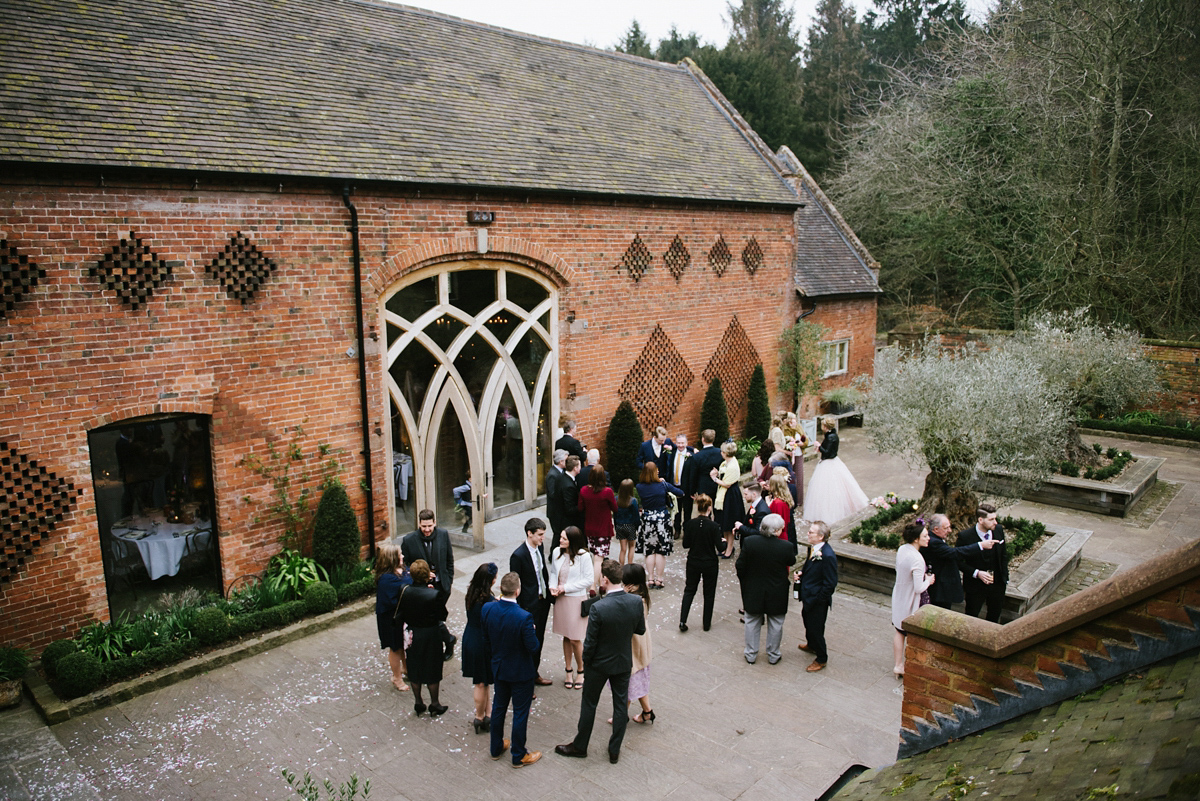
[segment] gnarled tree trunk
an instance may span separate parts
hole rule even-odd
[[[927,522],[934,513],[945,514],[949,519],[954,532],[967,528],[975,522],[975,513],[979,501],[977,495],[969,489],[970,485],[969,477],[963,477],[956,472],[941,472],[931,469],[926,479],[924,490],[919,506],[921,515]]]

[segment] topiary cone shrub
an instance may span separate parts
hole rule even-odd
[[[621,481],[627,478],[637,482],[639,472],[636,466],[637,453],[642,441],[642,429],[632,405],[628,400],[624,400],[619,405],[610,422],[605,441],[605,458],[603,462],[609,474],[612,486],[619,487]]]
[[[714,377],[710,383],[701,408],[700,423],[701,430],[712,429],[715,433],[714,442],[718,447],[730,437],[730,426],[728,412],[723,390],[719,377]]]
[[[769,437],[771,420],[770,404],[763,366],[759,364],[754,367],[748,389],[747,408],[743,437],[756,439],[761,443]]]
[[[313,557],[317,563],[331,571],[339,565],[356,565],[360,557],[361,535],[357,519],[343,485],[336,479],[331,479],[325,486],[314,518],[313,541]]]
[[[101,663],[98,658],[88,652],[79,651],[65,655],[56,664],[57,685],[63,697],[72,698],[88,694],[98,687],[102,677]]]
[[[338,592],[330,583],[323,581],[315,581],[306,587],[303,598],[306,611],[311,614],[321,614],[331,612],[338,603]]]

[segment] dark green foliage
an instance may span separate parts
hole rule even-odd
[[[737,457],[742,473],[749,472],[753,464],[753,461],[763,443],[757,438],[748,438],[737,441],[738,449]]]
[[[263,629],[288,625],[301,617],[305,612],[305,605],[303,600],[288,602],[268,609],[233,618],[231,622],[231,631],[234,636],[239,636]]]
[[[639,23],[634,19],[620,41],[614,48],[619,52],[646,58],[654,58],[654,53],[648,40]]]
[[[80,649],[93,655],[102,662],[118,658],[126,653],[126,640],[125,631],[127,627],[122,619],[109,623],[97,622],[84,627],[80,632],[78,639]]]
[[[85,651],[80,651],[66,655],[59,659],[56,665],[57,686],[66,698],[72,698],[88,694],[98,686],[101,680],[102,672],[100,660],[94,655]]]
[[[229,620],[224,611],[214,605],[198,611],[193,624],[193,632],[197,639],[205,645],[214,645],[227,639],[230,633]]]
[[[1080,466],[1072,461],[1067,460],[1060,463],[1059,467],[1059,471],[1062,475],[1070,477],[1078,477],[1080,473]]]
[[[999,519],[1000,525],[1003,526],[1007,552],[1010,559],[1014,558],[1028,550],[1043,536],[1048,535],[1044,524],[1023,518],[1015,518],[1008,516]]]
[[[714,377],[710,383],[703,401],[700,418],[700,430],[711,429],[715,432],[714,444],[719,445],[729,439],[730,433],[730,428],[728,412],[723,390],[719,377]]]
[[[374,591],[375,585],[373,577],[368,576],[345,584],[337,588],[337,600],[339,604],[342,604],[369,594]]]
[[[363,578],[373,578],[372,566],[368,560],[350,565],[343,564],[334,566],[329,572],[329,582],[336,588],[340,588],[348,584],[358,581]]]
[[[1099,443],[1093,443],[1093,449],[1096,454],[1101,454],[1103,450],[1103,446]]]
[[[312,583],[306,587],[303,598],[306,611],[311,614],[321,614],[331,612],[338,603],[338,592],[329,582],[318,581]]]
[[[630,479],[637,483],[639,472],[636,466],[637,453],[642,441],[642,429],[631,403],[626,400],[620,403],[610,422],[605,441],[604,465],[609,474],[611,486],[617,487],[624,479]]]
[[[1128,420],[1100,419],[1087,419],[1080,421],[1080,427],[1091,429],[1179,439],[1200,442],[1200,428],[1194,428],[1179,426],[1172,426]]]
[[[0,650],[0,681],[7,681],[18,680],[24,677],[29,664],[29,652],[25,649],[12,646],[2,646]]]
[[[743,437],[757,439],[760,443],[768,438],[770,431],[771,416],[770,405],[763,366],[759,364],[754,367],[748,390],[746,419],[743,433]]]
[[[1114,446],[1111,446],[1107,449],[1106,454],[1107,458],[1112,459],[1116,459],[1119,453],[1119,449]],[[1095,444],[1099,447],[1099,442]]]
[[[1131,452],[1127,451],[1122,451],[1109,456],[1113,460],[1111,464],[1100,468],[1089,468],[1085,474],[1085,478],[1099,481],[1103,481],[1113,477],[1119,474],[1133,458]],[[1116,448],[1110,448],[1109,452],[1115,452]]]
[[[888,547],[883,543],[875,536],[879,530],[906,516],[915,516],[918,502],[912,499],[900,499],[890,507],[879,511],[852,528],[848,535],[851,542],[867,545],[874,544],[878,547]],[[886,541],[887,535],[881,538]]]
[[[313,542],[313,559],[329,571],[340,565],[354,566],[360,562],[361,535],[357,517],[352,508],[344,486],[336,479],[331,479],[326,485],[319,501],[314,521]]]
[[[189,657],[198,651],[203,647],[199,639],[189,639],[172,641],[163,645],[155,646],[128,656],[105,663],[102,667],[103,681],[107,683],[127,679]]]
[[[48,677],[53,678],[56,674],[57,662],[63,657],[79,650],[78,644],[73,640],[55,640],[46,646],[40,657],[42,667]]]

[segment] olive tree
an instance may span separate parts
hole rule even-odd
[[[1080,464],[1094,464],[1098,454],[1082,444],[1076,423],[1082,414],[1096,416],[1117,413],[1131,405],[1145,403],[1160,391],[1157,368],[1149,360],[1138,332],[1122,325],[1099,325],[1087,308],[1072,311],[1034,314],[1013,336],[992,341],[992,348],[1002,348],[1036,365],[1043,378],[1065,406],[1065,451],[1059,456]]]
[[[865,422],[869,426],[875,451],[904,457],[910,464],[927,466],[929,470],[920,504],[922,514],[945,513],[957,527],[971,522],[978,500],[975,489],[996,494],[1019,494],[1047,478],[1062,450],[1065,426],[1065,407],[1034,361],[1007,349],[982,350],[972,345],[959,349],[944,349],[935,337],[907,352],[889,348],[879,352],[866,401]],[[1003,476],[1003,485],[989,479],[995,475]]]

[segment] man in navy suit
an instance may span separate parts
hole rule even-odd
[[[716,483],[710,476],[712,468],[717,467],[725,460],[720,449],[714,446],[715,433],[714,429],[705,429],[701,434],[702,447],[686,462],[686,475],[685,484],[682,488],[686,495],[694,496],[700,494],[704,494],[712,498],[716,497],[717,487]]]
[[[769,504],[762,495],[762,488],[757,479],[752,476],[743,483],[741,489],[744,502],[748,510],[747,519],[745,525],[740,521],[734,521],[734,531],[739,533],[744,544],[746,537],[759,534],[759,527],[764,518],[771,514]]]
[[[805,625],[807,642],[798,646],[801,650],[814,654],[814,661],[805,669],[809,672],[817,672],[824,668],[828,660],[825,632],[826,622],[837,580],[837,562],[835,554],[828,543],[830,528],[824,521],[814,521],[808,530],[808,541],[811,547],[810,555],[797,577],[801,583],[802,617]]]
[[[671,444],[667,440],[668,433],[666,428],[658,425],[651,438],[640,445],[636,459],[636,465],[639,471],[648,462],[654,462],[658,468],[660,477],[670,480],[667,476],[667,461],[673,449]]]
[[[533,616],[517,604],[517,597],[523,584],[515,572],[509,572],[500,580],[501,598],[498,602],[483,604],[481,618],[484,642],[490,653],[494,680],[490,750],[493,760],[499,759],[511,743],[502,737],[510,700],[513,707],[511,747],[512,767],[520,768],[538,761],[543,754],[539,751],[527,751],[526,746],[527,726],[537,672],[536,656],[542,646],[535,632]]]
[[[521,588],[516,600],[519,606],[530,613],[534,622],[536,636],[539,643],[535,656],[535,682],[539,685],[551,685],[551,680],[541,678],[539,671],[541,652],[550,606],[550,579],[543,544],[547,524],[538,517],[528,519],[525,525],[526,540],[510,555],[509,569],[521,579]]]
[[[952,604],[962,602],[964,598],[961,570],[967,557],[980,551],[992,549],[997,542],[993,539],[952,547],[945,541],[951,530],[951,523],[945,514],[935,514],[930,517],[929,532],[929,544],[919,550],[937,581],[929,588],[931,604],[950,610]]]
[[[602,564],[601,586],[607,593],[587,606],[588,624],[583,646],[583,658],[586,668],[576,738],[570,743],[556,745],[555,753],[569,757],[586,758],[597,707],[605,684],[610,684],[613,701],[613,725],[608,747],[610,763],[617,763],[628,720],[628,685],[632,667],[632,635],[646,633],[643,602],[640,596],[626,592],[623,580],[623,566],[614,560],[606,559]]]

